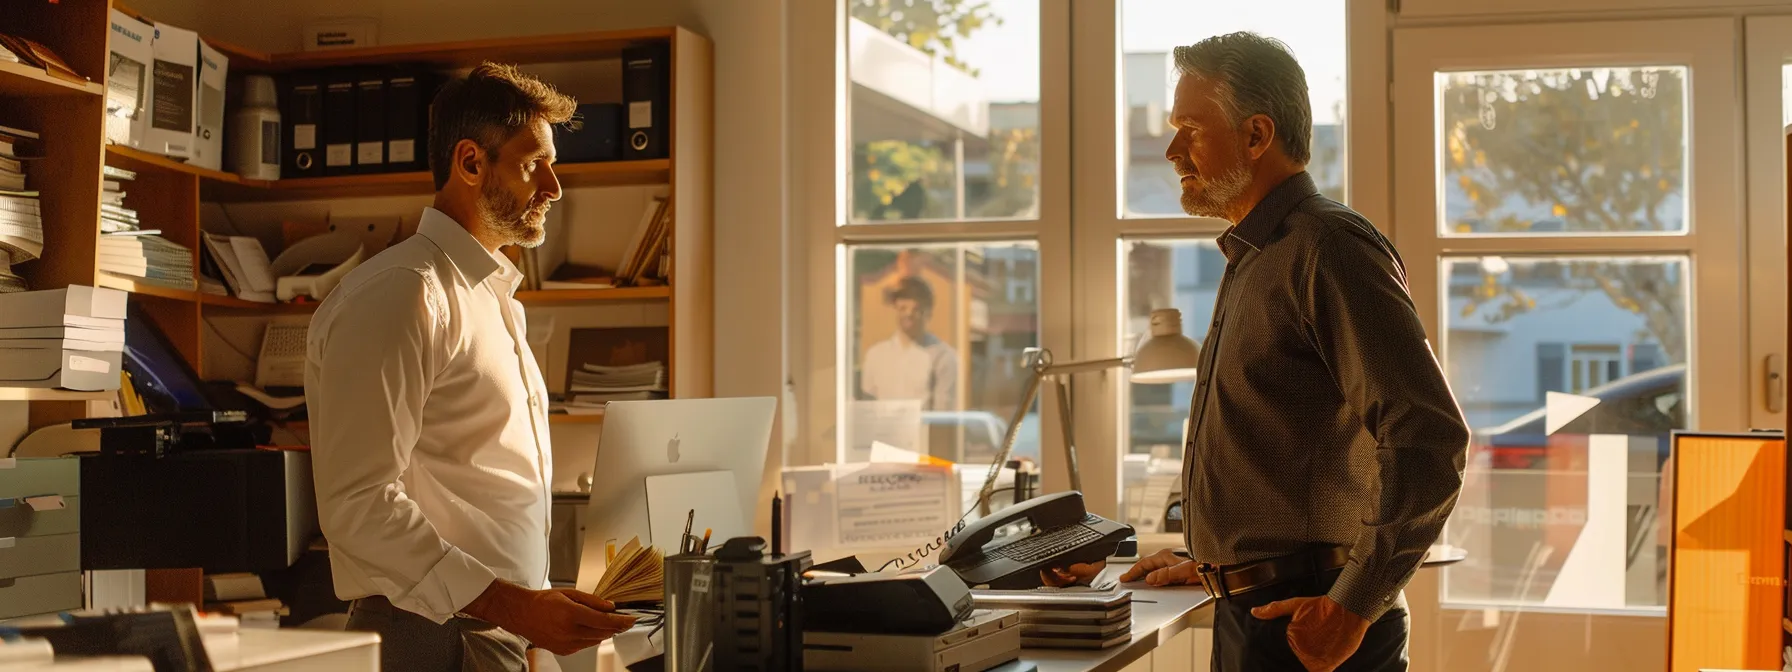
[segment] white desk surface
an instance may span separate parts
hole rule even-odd
[[[1019,661],[994,668],[993,672],[1009,672],[1024,669],[1027,664],[1036,665],[1038,672],[1118,672],[1197,623],[1201,617],[1198,612],[1213,600],[1199,587],[1152,588],[1142,583],[1126,586],[1133,591],[1132,620],[1132,639],[1128,643],[1105,649],[1054,649],[1022,648]],[[1110,565],[1106,572],[1124,571],[1129,565]]]
[[[235,635],[203,636],[202,640],[215,670],[219,672],[232,672],[321,656],[357,648],[378,646],[379,638],[375,633],[359,632],[245,628]]]

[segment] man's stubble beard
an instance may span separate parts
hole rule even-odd
[[[1201,190],[1191,191],[1185,187],[1181,195],[1180,203],[1184,211],[1191,216],[1204,217],[1227,218],[1229,206],[1241,198],[1251,182],[1251,173],[1242,164],[1226,171],[1215,178],[1195,178],[1200,182]]]
[[[545,239],[545,214],[551,204],[545,200],[536,206],[521,202],[515,196],[493,184],[488,184],[481,192],[480,209],[487,224],[500,235],[505,244],[529,248],[538,247]],[[539,212],[541,218],[535,216]]]

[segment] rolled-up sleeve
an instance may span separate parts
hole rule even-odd
[[[336,570],[358,573],[366,585],[378,586],[394,605],[442,624],[467,605],[496,579],[493,570],[443,539],[400,483],[421,433],[424,406],[440,362],[448,355],[441,346],[444,315],[442,293],[421,273],[408,269],[389,269],[355,287],[351,295],[331,298],[342,302],[319,315],[308,336],[306,394],[311,423],[314,478],[322,532],[329,541]]]
[[[1364,503],[1364,528],[1352,547],[1350,561],[1328,595],[1350,611],[1373,622],[1392,606],[1395,598],[1420,565],[1429,547],[1437,540],[1460,492],[1470,433],[1423,330],[1397,260],[1365,231],[1346,228],[1331,233],[1316,249],[1307,278],[1308,330],[1339,391],[1375,439],[1379,479],[1377,501]]]

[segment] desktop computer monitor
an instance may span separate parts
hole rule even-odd
[[[766,460],[777,401],[774,397],[748,397],[608,402],[593,473],[576,587],[587,592],[593,589],[606,568],[605,548],[612,543],[619,548],[635,537],[668,555],[677,554],[685,520],[690,511],[697,511],[692,533],[701,536],[706,527],[714,529],[710,547],[718,547],[725,538],[752,534],[756,503],[766,477]]]

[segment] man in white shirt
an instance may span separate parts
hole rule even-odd
[[[909,276],[902,278],[886,298],[898,316],[898,330],[889,338],[870,347],[863,360],[860,387],[866,397],[879,400],[922,400],[922,410],[954,410],[956,406],[956,386],[958,375],[958,355],[951,346],[929,332],[927,327],[934,305],[934,295],[928,284],[919,277]]]
[[[548,588],[551,464],[545,384],[525,337],[524,311],[512,295],[523,276],[498,250],[505,245],[535,246],[543,241],[545,213],[562,192],[552,166],[555,156],[551,126],[569,120],[575,101],[509,66],[486,64],[443,86],[432,105],[429,155],[438,195],[422,215],[417,234],[375,256],[346,276],[315,314],[309,330],[306,375],[315,483],[322,531],[328,540],[336,593],[352,603],[349,628],[381,632],[384,669],[433,672],[484,670],[526,671],[530,645],[566,655],[599,643],[634,623],[605,600],[574,590]]]

